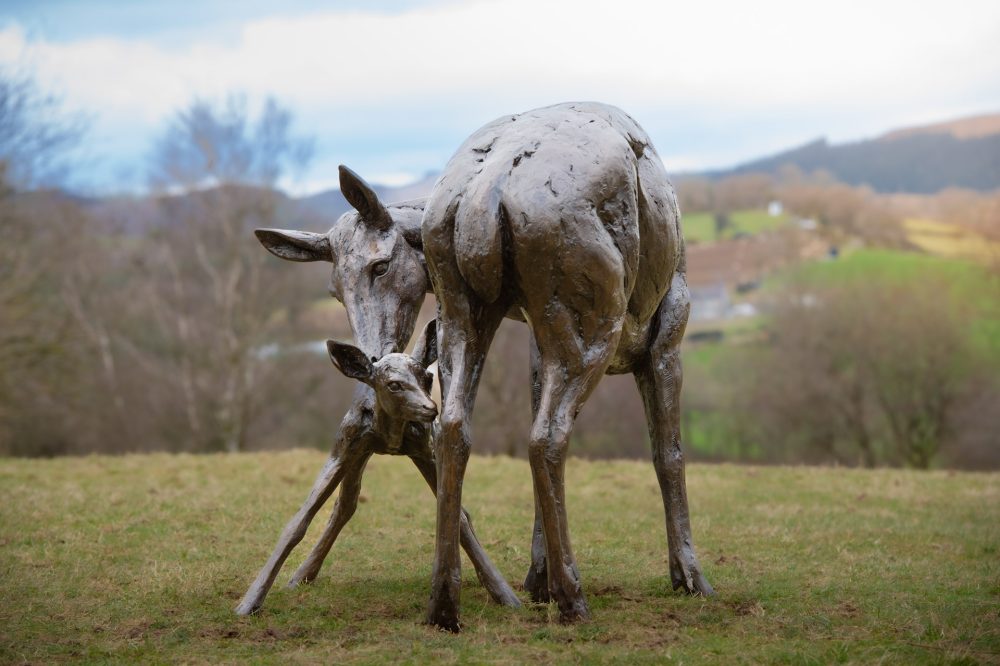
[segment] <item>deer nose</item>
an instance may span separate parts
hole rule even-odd
[[[432,401],[428,400],[423,407],[423,410],[428,413],[430,418],[436,418],[438,412],[436,404]]]

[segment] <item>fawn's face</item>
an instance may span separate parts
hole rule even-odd
[[[420,361],[410,355],[402,353],[389,353],[373,363],[358,347],[330,340],[326,344],[333,363],[344,375],[361,381],[374,389],[377,407],[392,417],[401,420],[428,423],[437,416],[437,408],[430,395],[433,380],[433,376]]]
[[[392,353],[385,356],[373,365],[373,379],[370,385],[375,389],[377,405],[390,415],[407,421],[430,422],[437,416],[437,408],[430,395],[433,379],[433,375],[411,356],[401,353]]]

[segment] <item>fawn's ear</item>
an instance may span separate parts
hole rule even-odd
[[[357,347],[332,340],[327,340],[327,348],[333,364],[346,376],[367,383],[371,382],[374,370],[371,360]]]
[[[436,319],[432,319],[427,324],[421,333],[415,346],[412,356],[426,369],[438,359],[437,344]]]

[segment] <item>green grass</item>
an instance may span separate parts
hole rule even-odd
[[[682,663],[975,663],[1000,660],[1000,475],[937,472],[692,465],[687,472],[694,533],[703,566],[719,593],[711,599],[685,597],[669,590],[660,495],[649,463],[569,461],[567,476],[574,544],[594,620],[569,627],[558,624],[553,607],[527,605],[518,612],[492,606],[467,565],[463,598],[464,633],[453,637],[420,624],[428,594],[434,511],[430,495],[407,460],[380,458],[370,462],[358,515],[341,536],[316,584],[295,590],[274,589],[259,617],[237,618],[231,611],[272,547],[284,522],[300,504],[324,458],[320,452],[295,451],[273,454],[190,456],[165,455],[0,461],[0,663],[94,662],[363,663],[405,662],[484,663],[567,662]],[[529,468],[523,460],[473,457],[464,496],[483,542],[507,578],[519,582],[527,568],[532,505]],[[280,580],[285,580],[317,536],[314,528],[286,565]]]
[[[987,292],[983,289],[984,281],[991,279],[988,269],[977,263],[966,259],[941,257],[921,253],[879,248],[866,248],[845,253],[840,259],[803,263],[791,270],[790,275],[797,279],[812,280],[820,282],[840,282],[878,277],[903,282],[908,282],[932,279],[946,282],[968,294],[977,294],[983,299]]]
[[[690,242],[700,242],[707,243],[723,239],[729,239],[740,233],[749,235],[753,235],[779,228],[788,221],[788,215],[783,215],[772,217],[764,210],[745,210],[733,212],[729,215],[730,225],[723,233],[720,238],[716,238],[714,215],[708,212],[691,213],[682,215],[682,225],[685,239]]]

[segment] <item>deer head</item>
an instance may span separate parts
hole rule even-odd
[[[350,325],[359,346],[371,360],[380,359],[391,353],[402,351],[412,334],[416,316],[430,285],[423,257],[420,226],[423,212],[423,200],[385,206],[371,187],[353,171],[342,165],[339,169],[341,193],[356,210],[343,214],[326,234],[281,229],[256,229],[255,235],[268,251],[283,259],[302,262],[325,261],[333,263],[329,292],[345,306]]]
[[[424,330],[412,355],[401,353],[390,353],[373,362],[363,351],[352,345],[331,340],[327,341],[328,352],[333,363],[344,375],[362,382],[374,389],[376,411],[397,425],[412,421],[426,423],[433,421],[437,414],[437,408],[430,395],[434,376],[427,369],[436,359],[436,327],[433,319]],[[399,430],[386,423],[388,430]]]

